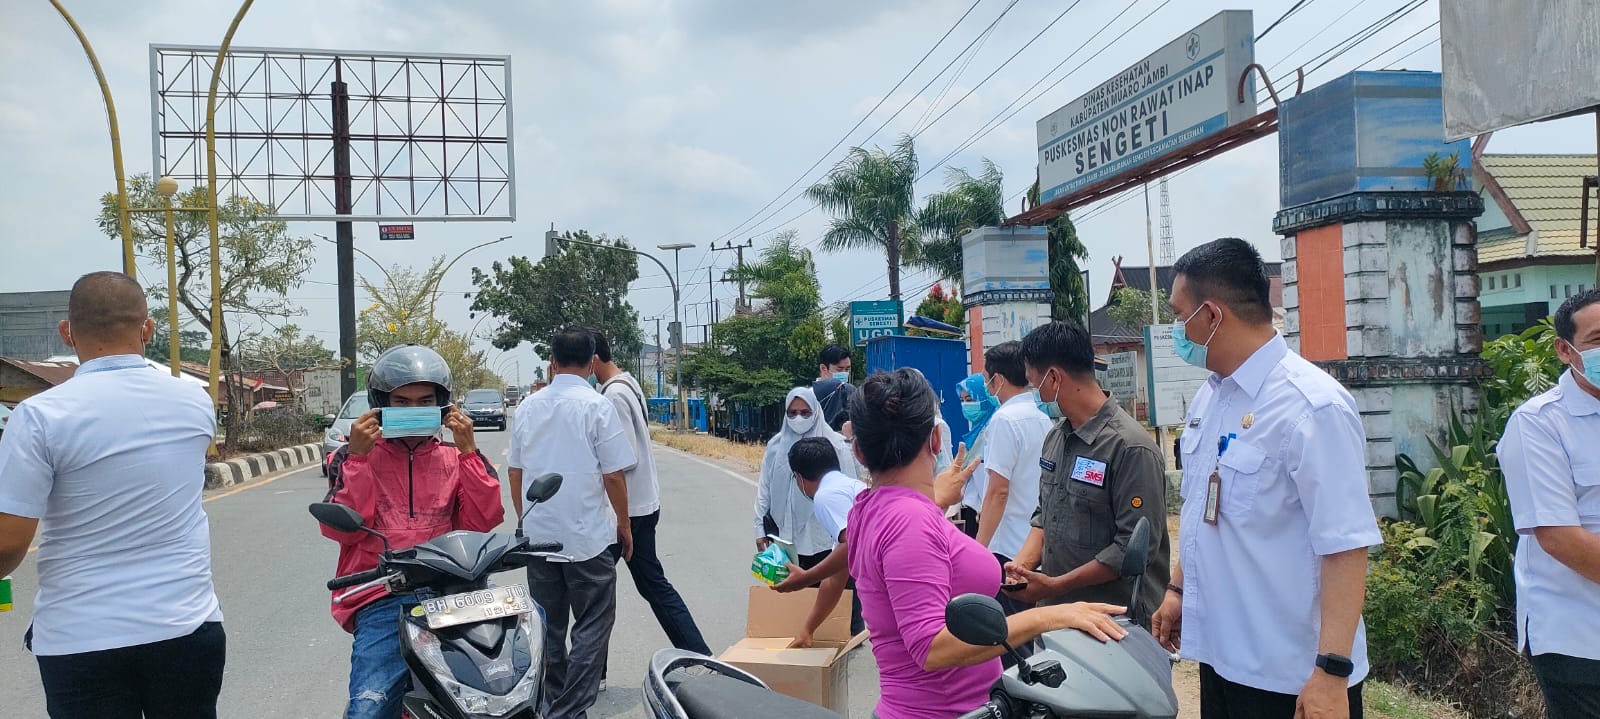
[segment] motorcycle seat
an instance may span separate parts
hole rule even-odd
[[[713,674],[684,680],[674,692],[689,719],[772,719],[779,716],[788,719],[844,719],[841,715],[818,706],[724,675]]]

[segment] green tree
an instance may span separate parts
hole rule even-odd
[[[362,359],[369,362],[389,348],[401,344],[418,344],[432,347],[446,327],[432,312],[433,299],[445,260],[442,256],[433,259],[427,269],[419,270],[395,264],[386,271],[383,283],[375,283],[365,276],[358,276],[358,280],[370,299],[370,304],[358,313],[357,350]]]
[[[1113,320],[1130,328],[1140,328],[1151,324],[1150,292],[1130,287],[1121,287],[1115,293],[1112,304],[1107,310],[1107,314]],[[1157,303],[1161,324],[1172,323],[1174,318],[1168,306],[1168,296],[1164,290],[1158,290]]]
[[[285,373],[301,370],[339,367],[340,363],[333,351],[326,347],[320,339],[311,335],[302,335],[299,326],[292,324],[287,324],[265,332],[239,339],[235,357],[238,369],[248,372],[274,370]]]
[[[492,263],[489,273],[474,267],[473,281],[477,288],[472,306],[473,312],[488,312],[499,321],[491,343],[497,348],[509,351],[525,341],[533,343],[536,353],[548,357],[548,339],[570,323],[596,328],[606,335],[619,362],[625,366],[634,364],[644,343],[637,312],[627,300],[628,285],[638,278],[638,257],[630,252],[565,243],[562,253],[533,262],[526,257],[513,257]],[[630,249],[627,239],[593,235],[581,230],[562,238]]]
[[[223,200],[218,210],[221,264],[222,348],[231,353],[232,330],[239,317],[284,317],[301,312],[287,298],[289,292],[300,287],[312,263],[311,240],[290,236],[286,223],[273,219],[274,207],[236,196]],[[175,212],[174,217],[179,305],[208,331],[211,323],[210,240],[207,214],[200,212]],[[166,267],[165,220],[161,213],[135,213],[132,217],[135,248],[140,255]],[[135,207],[161,208],[165,202],[148,173],[132,177],[128,189],[129,204]],[[120,238],[118,210],[115,193],[104,194],[96,224],[107,237]],[[206,207],[206,188],[197,187],[173,197],[175,207]],[[169,291],[163,274],[145,289],[152,298],[164,304]]]
[[[712,325],[712,343],[688,352],[684,364],[685,378],[726,399],[761,404],[780,402],[790,388],[809,382],[815,375],[817,353],[837,335],[837,327],[824,320],[820,308],[820,290],[811,253],[795,245],[793,232],[780,234],[761,254],[759,261],[733,273],[754,286],[751,296],[757,301],[755,309]]]
[[[824,180],[805,190],[807,198],[834,215],[822,239],[822,249],[833,252],[857,249],[881,250],[886,255],[890,298],[901,299],[900,277],[904,248],[916,246],[919,232],[915,219],[914,186],[919,171],[912,137],[904,135],[888,153],[880,148],[853,147]]]
[[[155,331],[145,349],[145,356],[166,364],[170,360],[168,337],[169,331],[168,312],[165,306],[151,308],[150,315],[155,324]],[[209,340],[206,331],[179,330],[180,361],[204,364],[209,361]]]
[[[930,290],[928,295],[916,308],[915,314],[960,328],[965,326],[966,316],[965,309],[960,299],[945,292],[941,284],[936,283]],[[913,336],[948,337],[948,335],[916,329],[909,329],[906,334]]]
[[[1085,321],[1092,309],[1080,263],[1087,260],[1088,252],[1079,239],[1074,225],[1068,214],[1063,213],[1048,224],[1048,256],[1050,285],[1053,292],[1051,319]]]
[[[962,278],[963,261],[960,237],[967,232],[980,227],[1000,225],[1006,218],[1004,207],[1003,175],[996,165],[986,158],[978,175],[973,175],[961,168],[947,168],[947,190],[929,196],[917,216],[918,235],[908,249],[912,263],[934,271],[940,279],[958,283]]]

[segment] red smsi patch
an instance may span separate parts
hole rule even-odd
[[[1107,466],[1105,462],[1080,456],[1075,458],[1073,468],[1070,475],[1071,479],[1097,486],[1103,486],[1106,479]]]

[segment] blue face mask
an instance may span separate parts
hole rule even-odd
[[[963,415],[970,422],[976,422],[983,414],[983,409],[981,403],[973,401],[963,401],[961,404]]]
[[[443,408],[437,407],[384,407],[381,411],[381,424],[382,434],[385,439],[408,437],[431,437],[441,429]]]
[[[848,383],[850,378],[850,373],[847,371],[841,371],[832,373],[832,378],[841,383]]]
[[[1062,416],[1056,401],[1051,401],[1047,402],[1043,400],[1040,391],[1036,386],[1029,389],[1032,397],[1039,409],[1049,418],[1053,420],[1061,418]],[[1049,375],[1047,371],[1045,376],[1040,379],[1041,385]],[[1059,385],[1057,391],[1057,399],[1059,399]]]
[[[1208,349],[1209,342],[1215,337],[1215,329],[1203,344],[1197,344],[1187,336],[1186,323],[1194,318],[1204,306],[1203,304],[1187,318],[1173,325],[1172,331],[1173,347],[1174,352],[1181,360],[1190,365],[1203,369],[1207,369]]]
[[[1579,352],[1579,356],[1583,366],[1582,376],[1593,386],[1600,389],[1600,346]]]

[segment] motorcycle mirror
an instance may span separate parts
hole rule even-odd
[[[1126,577],[1134,577],[1142,575],[1146,569],[1150,546],[1150,530],[1148,518],[1141,517],[1136,524],[1127,545],[1121,567],[1121,576]]]
[[[965,643],[976,646],[1003,646],[1009,633],[1005,613],[995,598],[978,594],[964,594],[954,598],[947,604],[945,616],[948,629],[958,639]]]
[[[557,473],[547,473],[532,480],[527,488],[526,498],[529,503],[539,503],[546,502],[554,496],[562,485],[563,477]]]
[[[354,532],[362,530],[364,526],[364,521],[361,515],[353,509],[336,503],[322,502],[309,505],[310,514],[319,522],[336,530],[346,532]]]

